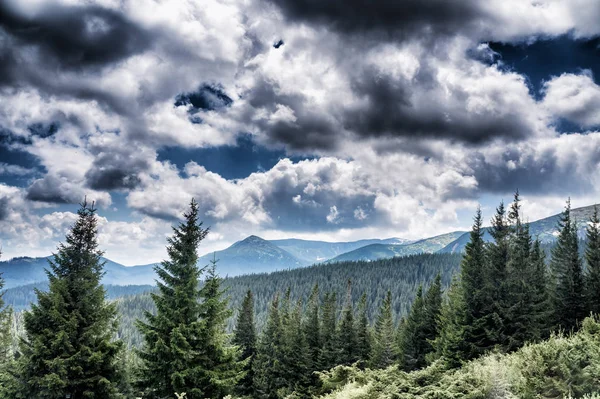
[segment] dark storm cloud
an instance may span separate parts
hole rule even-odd
[[[257,123],[260,129],[270,141],[262,144],[283,143],[291,150],[333,149],[337,146],[340,133],[332,116],[320,109],[311,108],[310,100],[300,93],[289,94],[281,93],[274,87],[274,83],[262,79],[257,82],[252,90],[248,95],[248,103],[255,109],[263,108],[274,114],[277,110],[277,105],[290,108],[294,113],[295,120],[262,121]]]
[[[481,144],[499,138],[514,140],[524,139],[532,134],[531,128],[523,120],[523,115],[516,114],[517,110],[507,113],[497,114],[493,112],[486,114],[468,112],[465,103],[468,94],[456,89],[453,95],[457,98],[454,105],[436,103],[436,93],[432,92],[428,104],[413,105],[413,89],[422,90],[432,84],[428,76],[421,74],[422,81],[408,83],[400,79],[383,76],[375,71],[367,71],[352,80],[352,89],[357,97],[363,99],[359,107],[344,110],[342,119],[344,127],[362,138],[377,137],[436,138],[474,144]]]
[[[153,153],[147,152],[143,152],[142,144],[133,142],[129,144],[139,149],[136,154],[131,153],[127,148],[101,147],[95,147],[93,145],[90,149],[95,156],[93,164],[85,174],[86,186],[95,190],[108,191],[112,190],[135,189],[140,183],[139,174],[148,170],[153,159]]]
[[[264,0],[279,6],[288,19],[317,25],[325,25],[339,32],[349,34],[370,32],[381,33],[393,39],[412,37],[423,35],[437,35],[452,34],[469,28],[478,22],[485,14],[476,1],[472,0],[350,0]]]
[[[146,49],[150,42],[150,36],[146,31],[129,20],[123,14],[99,6],[89,5],[84,6],[46,5],[33,15],[27,15],[9,1],[0,2],[0,28],[10,36],[18,46],[32,46],[39,50],[45,63],[52,63],[66,69],[74,69],[111,64]]]
[[[107,168],[101,169],[91,169],[86,175],[87,183],[90,188],[97,190],[105,190],[107,191],[119,189],[132,189],[140,184],[140,179],[136,174],[129,171],[111,167]]]
[[[34,181],[32,185],[28,188],[26,198],[31,201],[54,203],[61,204],[78,203],[81,199],[78,195],[71,192],[61,179],[47,174],[44,178]]]
[[[596,173],[596,168],[600,163],[600,149],[596,149],[591,153],[584,166],[574,155],[568,162],[564,161],[565,156],[560,154],[561,151],[569,150],[558,146],[539,151],[534,154],[528,154],[516,149],[507,149],[502,155],[502,164],[488,162],[483,155],[475,153],[468,157],[467,163],[473,171],[474,176],[478,182],[479,189],[485,192],[502,193],[513,191],[518,188],[527,188],[528,192],[534,194],[547,195],[555,193],[569,193],[573,195],[593,193],[596,189],[594,180]]]
[[[201,110],[217,110],[231,105],[233,101],[223,90],[222,86],[215,84],[202,84],[197,91],[179,94],[176,98],[174,105],[177,106],[184,106],[191,105],[189,112],[193,114]]]

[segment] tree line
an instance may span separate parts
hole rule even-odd
[[[437,360],[450,369],[490,351],[512,352],[529,342],[543,340],[556,330],[575,331],[587,314],[600,311],[600,221],[596,210],[587,227],[587,243],[582,260],[575,222],[571,219],[569,202],[561,216],[556,246],[552,249],[549,263],[539,241],[532,238],[522,215],[518,192],[508,210],[501,203],[492,221],[492,242],[483,242],[481,210],[477,211],[459,272],[446,292],[440,271],[427,288],[419,284],[410,310],[399,321],[394,310],[393,291],[388,289],[373,316],[369,316],[368,292],[357,292],[352,281],[346,281],[344,298],[316,283],[307,298],[293,294],[290,287],[273,295],[262,330],[257,329],[255,294],[247,289],[238,311],[232,335],[227,332],[227,324],[233,314],[222,279],[216,273],[216,258],[208,268],[199,268],[197,248],[208,232],[199,220],[198,205],[193,199],[182,223],[175,227],[167,245],[168,259],[156,267],[158,289],[149,295],[156,311],[148,311],[135,323],[142,339],[138,349],[128,351],[117,337],[117,303],[108,301],[100,281],[103,271],[97,240],[97,221],[94,206],[84,202],[78,212],[78,219],[50,263],[48,291],[36,290],[37,302],[23,315],[24,333],[15,351],[10,351],[10,311],[0,299],[0,359],[4,366],[0,373],[0,398],[174,398],[185,393],[187,399],[220,398],[229,395],[254,398],[311,397],[325,389],[320,373],[340,365],[355,365],[362,368],[384,368],[394,364],[407,371],[420,369]]]

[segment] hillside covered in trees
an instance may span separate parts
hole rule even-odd
[[[36,303],[20,317],[19,337],[14,336],[12,309],[0,299],[0,398],[222,398],[227,396],[271,399],[289,397],[367,398],[382,397],[398,398],[577,397],[594,394],[600,375],[600,328],[597,320],[585,317],[600,312],[600,224],[598,212],[592,213],[586,227],[585,248],[580,248],[577,223],[573,220],[569,202],[559,220],[557,241],[548,258],[539,240],[534,240],[522,215],[518,192],[509,208],[499,205],[489,230],[492,242],[484,241],[481,212],[477,211],[464,255],[426,254],[369,262],[343,262],[265,275],[261,274],[222,280],[216,258],[208,268],[198,268],[198,246],[208,233],[198,218],[198,207],[195,200],[167,242],[168,259],[156,267],[159,288],[149,293],[108,301],[109,289],[100,284],[103,273],[102,252],[98,249],[96,211],[92,205],[82,204],[78,219],[50,263],[47,289],[35,291]]]

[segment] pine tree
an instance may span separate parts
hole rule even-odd
[[[501,268],[494,263],[501,263],[495,259],[486,261],[486,256],[483,237],[481,210],[478,208],[470,235],[470,240],[465,248],[465,252],[461,265],[460,291],[463,296],[462,301],[455,300],[456,304],[464,305],[464,324],[460,329],[460,333],[465,342],[465,350],[457,353],[461,360],[468,360],[478,357],[490,349],[498,342],[497,335],[501,327],[496,310],[497,304],[491,303],[498,299],[499,285],[503,280],[494,280],[505,278],[501,270],[489,270]],[[502,242],[502,221],[504,213],[504,209],[502,205],[498,208],[492,235]],[[500,248],[491,250],[492,253],[501,252]],[[453,326],[458,330],[452,334],[459,334],[459,326]]]
[[[143,364],[141,372],[140,387],[147,391],[145,397],[154,398],[174,397],[176,393],[185,393],[189,399],[205,398],[204,389],[200,384],[206,377],[204,343],[202,339],[204,332],[204,323],[201,318],[206,308],[200,303],[201,295],[198,283],[202,271],[197,265],[198,257],[197,248],[208,232],[198,220],[198,204],[192,199],[189,211],[184,214],[184,222],[173,228],[173,236],[167,239],[168,243],[167,251],[169,258],[156,267],[158,292],[151,295],[156,308],[156,315],[145,312],[146,322],[138,321],[138,327],[144,338],[144,344],[139,354]]]
[[[457,276],[455,276],[448,291],[448,297],[442,306],[438,326],[439,333],[433,343],[435,351],[428,359],[430,361],[441,358],[447,368],[454,368],[458,367],[471,356],[471,345],[465,339],[467,324],[467,307],[465,303],[465,296],[463,292],[463,286]]]
[[[441,280],[441,275],[438,273],[435,279],[428,289],[424,299],[425,305],[425,311],[424,324],[425,336],[429,344],[427,348],[427,352],[433,351],[432,341],[439,335],[439,321],[441,313],[443,298],[442,299],[443,294]]]
[[[533,243],[530,259],[532,270],[531,282],[528,288],[532,294],[533,312],[532,327],[539,335],[536,339],[545,339],[550,336],[551,328],[551,323],[552,305],[549,298],[548,289],[547,267],[545,260],[545,253],[541,246],[540,240],[536,239]]]
[[[312,371],[320,371],[320,364],[322,341],[320,331],[320,319],[319,314],[320,310],[319,291],[318,285],[315,285],[308,300],[306,315],[306,319],[303,328],[305,338],[308,348],[308,353],[309,369]],[[315,374],[315,383],[317,378]]]
[[[585,252],[585,258],[587,267],[586,286],[587,301],[589,311],[595,314],[600,314],[600,220],[597,206],[594,206],[594,211],[586,230],[586,236],[587,246]]]
[[[338,363],[341,364],[350,365],[358,360],[357,351],[358,339],[355,328],[354,315],[354,311],[352,301],[352,290],[351,281],[348,281],[346,299],[338,332],[338,340],[339,354]]]
[[[196,366],[200,366],[197,370],[194,380],[202,389],[204,398],[222,398],[230,394],[244,375],[243,367],[247,364],[246,360],[239,360],[240,353],[236,346],[231,345],[231,335],[226,333],[226,324],[232,313],[228,305],[228,300],[224,297],[225,291],[221,289],[222,279],[216,274],[216,259],[213,259],[209,267],[204,284],[200,291],[201,304],[200,317],[202,322],[200,339],[202,346],[197,361]],[[182,381],[185,381],[186,374],[182,373]],[[183,389],[179,391],[188,393]],[[185,340],[189,342],[185,336]]]
[[[252,291],[248,290],[243,300],[241,308],[238,315],[234,334],[233,343],[241,348],[240,356],[240,360],[246,360],[245,375],[238,385],[237,390],[240,395],[245,396],[253,395],[253,363],[256,353],[257,338],[256,333],[256,329],[254,319],[254,297]]]
[[[24,316],[25,337],[21,345],[23,359],[21,380],[25,397],[46,398],[116,398],[118,393],[116,387],[121,377],[118,371],[118,356],[123,344],[115,340],[116,326],[116,306],[105,301],[105,291],[100,282],[103,272],[102,252],[98,250],[97,235],[97,220],[94,205],[84,201],[78,211],[78,218],[66,238],[66,243],[58,245],[58,251],[50,262],[50,268],[47,272],[49,283],[49,292],[35,291],[38,300]]]
[[[295,391],[297,395],[308,395],[308,389],[312,382],[309,357],[308,344],[302,330],[302,314],[303,306],[301,301],[298,301],[293,309],[290,310],[287,320],[283,327],[282,353],[283,357],[282,362],[282,369],[286,383],[286,390],[279,392],[280,396],[287,396]]]
[[[571,219],[570,199],[559,221],[558,227],[559,231],[557,242],[552,251],[551,269],[553,273],[553,281],[555,285],[554,294],[554,315],[553,319],[556,326],[568,331],[576,329],[578,325],[586,316],[585,287],[583,277],[582,264],[579,252],[576,222]]]
[[[268,320],[264,331],[258,341],[256,357],[253,365],[254,369],[254,377],[253,381],[255,398],[263,399],[274,399],[278,398],[278,391],[286,386],[285,376],[283,372],[283,331],[279,311],[279,299],[276,295],[270,306]]]
[[[369,328],[369,324],[367,310],[367,298],[366,293],[363,293],[360,300],[358,310],[358,317],[356,320],[356,325],[355,329],[357,338],[356,345],[356,355],[362,366],[366,365],[370,358],[372,342],[370,329]]]
[[[422,286],[419,286],[409,314],[403,326],[399,329],[398,346],[398,350],[399,364],[403,370],[410,371],[426,366],[425,356],[429,350],[429,345],[425,336],[425,302],[423,296]]]
[[[535,303],[535,292],[532,288],[536,282],[532,280],[538,276],[535,272],[535,263],[530,259],[532,243],[528,225],[522,224],[520,198],[517,190],[508,215],[510,223],[511,231],[509,242],[509,259],[507,267],[507,279],[505,283],[506,301],[503,316],[505,342],[503,342],[503,349],[509,352],[520,348],[527,342],[535,341],[540,338],[541,333],[535,320],[539,311]]]
[[[327,370],[337,365],[339,357],[339,351],[337,337],[337,298],[336,293],[327,293],[324,299],[322,309],[321,333],[322,349],[320,356],[320,366],[321,370]]]
[[[508,283],[509,239],[511,230],[506,217],[506,211],[503,201],[497,208],[491,223],[490,235],[494,238],[493,242],[487,244],[484,278],[484,287],[479,292],[480,307],[478,311],[481,318],[477,321],[484,333],[479,341],[475,343],[473,355],[477,357],[489,350],[499,346],[502,347],[506,341],[505,323],[509,305]]]
[[[394,363],[395,359],[394,330],[394,325],[392,311],[392,298],[391,291],[388,291],[386,296],[380,308],[379,313],[374,328],[374,337],[370,362],[372,368],[384,368]]]

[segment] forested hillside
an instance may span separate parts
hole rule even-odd
[[[406,315],[420,285],[429,286],[437,274],[441,274],[443,287],[448,287],[452,275],[459,267],[461,256],[454,254],[422,254],[368,262],[343,262],[325,265],[317,265],[305,268],[271,273],[242,276],[224,279],[223,285],[230,300],[230,306],[234,309],[239,309],[245,294],[249,289],[254,295],[257,328],[261,331],[266,321],[269,305],[277,293],[281,294],[290,289],[292,301],[301,300],[306,303],[314,286],[318,285],[321,298],[327,293],[336,293],[339,307],[344,301],[348,281],[352,282],[352,301],[357,304],[361,296],[366,293],[367,312],[369,320],[373,319],[388,290],[392,292],[393,314],[396,321]],[[149,293],[130,296],[117,301],[121,320],[120,336],[132,345],[139,345],[140,337],[135,325],[135,320],[142,317],[145,310],[153,311],[154,307]],[[234,325],[233,317],[228,324],[230,331]]]

